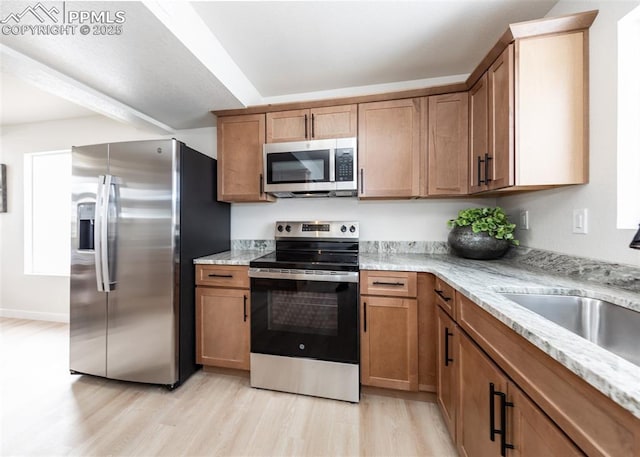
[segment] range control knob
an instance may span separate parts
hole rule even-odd
[[[356,227],[353,225],[351,225],[349,229],[350,232],[353,233],[356,231]]]
[[[285,229],[287,232],[291,232],[291,227],[290,225],[286,225]]]
[[[342,233],[344,233],[348,230],[347,229],[346,225],[342,225],[340,229]]]
[[[278,225],[277,228],[278,232],[282,232],[284,229],[285,228],[281,225]]]

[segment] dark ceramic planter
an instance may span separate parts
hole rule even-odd
[[[464,258],[484,260],[495,259],[502,257],[508,250],[511,243],[507,240],[501,240],[491,237],[485,232],[474,233],[471,226],[460,227],[456,226],[450,232],[448,238],[448,242],[453,252],[457,255]]]

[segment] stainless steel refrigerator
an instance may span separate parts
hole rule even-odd
[[[197,368],[195,361],[195,317],[194,258],[229,249],[230,205],[216,200],[216,161],[175,140],[159,140],[104,144],[72,148],[72,195],[70,333],[70,372],[114,379],[166,385],[173,388],[186,380]]]

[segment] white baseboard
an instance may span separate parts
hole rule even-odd
[[[34,320],[50,321],[57,322],[62,322],[69,323],[69,313],[52,313],[21,310],[0,308],[0,317]]]

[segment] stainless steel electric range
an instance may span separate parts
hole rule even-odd
[[[251,385],[255,387],[304,394],[353,402],[359,402],[359,344],[358,301],[359,275],[358,271],[359,223],[351,221],[347,222],[275,222],[276,251],[250,262],[249,275],[251,279]]]

